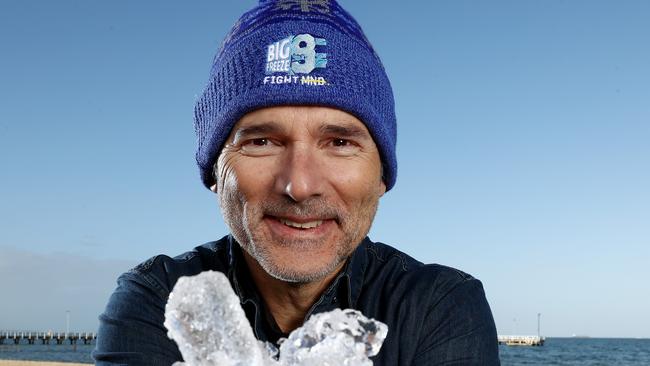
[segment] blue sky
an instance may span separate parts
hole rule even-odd
[[[357,19],[382,58],[394,88],[398,120],[398,177],[396,187],[383,198],[370,238],[389,243],[423,261],[446,264],[467,271],[483,281],[500,333],[535,333],[537,313],[542,313],[542,333],[552,336],[587,335],[625,337],[650,337],[650,188],[650,21],[650,4],[646,1],[416,1],[408,2],[340,0]],[[212,56],[235,19],[256,2],[237,0],[178,2],[156,1],[8,1],[0,5],[0,272],[2,298],[20,298],[20,303],[0,301],[0,328],[65,329],[65,310],[71,310],[72,328],[92,330],[119,273],[157,253],[176,255],[227,233],[214,196],[201,185],[194,159],[193,104],[206,82]],[[51,306],[37,305],[36,300],[45,298]]]

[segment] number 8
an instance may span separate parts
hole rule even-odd
[[[315,50],[316,44],[314,37],[308,34],[302,34],[294,37],[291,46],[292,61],[291,62],[291,70],[295,73],[301,73],[308,74],[316,68],[316,54]],[[302,48],[303,41],[305,45]]]

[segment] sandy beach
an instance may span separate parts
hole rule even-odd
[[[54,362],[36,361],[1,360],[0,361],[0,366],[80,366],[89,365],[91,364],[71,363]]]

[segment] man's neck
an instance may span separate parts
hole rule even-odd
[[[244,257],[250,272],[252,278],[257,288],[280,330],[284,333],[288,333],[301,326],[310,309],[319,298],[342,269],[346,263],[343,263],[331,273],[325,277],[316,281],[305,283],[293,283],[280,280],[269,275],[249,254],[244,251]]]

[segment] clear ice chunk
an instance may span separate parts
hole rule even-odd
[[[361,312],[351,309],[342,310],[336,309],[330,312],[315,314],[301,327],[293,331],[286,340],[281,340],[279,352],[273,345],[259,341],[255,337],[237,296],[232,289],[228,280],[221,272],[206,271],[196,276],[180,278],[171,293],[166,308],[165,326],[168,330],[168,336],[176,342],[184,358],[184,363],[178,362],[174,365],[197,366],[334,366],[342,365],[353,366],[372,366],[372,361],[368,358],[377,354],[388,332],[387,326],[379,321],[366,318]]]
[[[187,366],[241,366],[264,365],[264,359],[268,358],[264,345],[256,339],[237,297],[232,289],[228,280],[222,273],[209,271],[192,277],[181,277],[178,281],[169,297],[166,307],[164,326],[168,329],[168,336],[176,342]]]
[[[280,365],[341,365],[370,366],[374,363],[368,359],[378,353],[387,334],[387,325],[367,318],[361,312],[351,309],[336,309],[330,312],[315,314],[301,327],[293,331],[289,336],[280,346]]]

